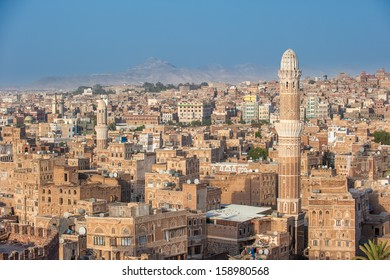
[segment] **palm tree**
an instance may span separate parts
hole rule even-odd
[[[363,245],[358,246],[365,255],[366,256],[359,256],[355,257],[355,259],[360,260],[385,260],[390,258],[390,246],[388,246],[387,242],[385,242],[379,241],[379,243],[375,243],[371,240],[370,240],[366,243]]]

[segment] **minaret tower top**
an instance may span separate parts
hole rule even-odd
[[[98,102],[97,111],[97,125],[107,125],[107,108],[106,104],[103,100],[99,100]]]
[[[301,71],[299,70],[298,59],[296,53],[291,49],[287,49],[284,53],[281,60],[281,64],[280,69],[278,73],[280,80],[280,121],[300,121],[300,105],[299,84],[299,80],[301,76]]]
[[[281,60],[281,65],[280,70],[285,70],[294,71],[299,69],[298,63],[298,59],[296,54],[295,53],[292,49],[289,49],[284,52],[284,53]]]

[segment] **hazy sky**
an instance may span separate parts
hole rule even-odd
[[[227,66],[248,63],[272,67],[278,66],[283,50],[293,48],[298,55],[303,72],[349,71],[374,70],[383,66],[390,72],[390,0],[354,1],[326,0],[320,1],[238,0],[234,1],[220,0],[167,0],[163,1],[135,0],[98,1],[92,0],[68,0],[64,1],[48,0],[25,1],[21,0],[0,0],[0,85],[26,83],[47,76],[64,76],[121,71],[141,63],[151,56],[166,60],[177,66],[194,68],[214,64]]]

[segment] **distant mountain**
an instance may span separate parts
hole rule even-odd
[[[277,70],[258,66],[251,64],[244,64],[231,67],[226,67],[219,65],[210,65],[206,67],[193,69],[187,68],[179,68],[170,63],[156,58],[152,57],[147,59],[144,63],[140,64],[122,72],[112,73],[93,74],[89,75],[65,77],[46,77],[32,83],[26,87],[33,89],[74,89],[81,85],[92,86],[96,84],[106,85],[141,84],[148,81],[153,83],[160,82],[165,84],[169,83],[174,84],[184,83],[218,82],[223,82],[235,84],[244,81],[252,81],[256,82],[260,80],[276,78]]]

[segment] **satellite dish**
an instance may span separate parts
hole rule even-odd
[[[255,169],[255,172],[259,172],[259,169]]]
[[[113,173],[110,172],[109,175],[110,178],[113,178],[114,174],[113,176]]]
[[[113,175],[115,179],[116,178],[118,177],[118,173],[115,172]]]
[[[195,179],[194,182],[195,184],[199,184],[199,179]]]
[[[85,213],[85,209],[81,208],[79,210],[78,208],[78,212],[80,215],[84,215]]]
[[[268,249],[264,249],[264,254],[267,255],[269,254],[269,250]]]
[[[85,235],[86,233],[86,228],[84,227],[80,227],[79,230],[79,235]]]
[[[62,244],[64,243],[64,239],[62,238],[58,241]]]
[[[69,218],[71,214],[69,212],[65,212],[63,215],[63,217],[67,219],[68,218]]]
[[[191,184],[191,180],[189,178],[186,182],[187,184]]]

